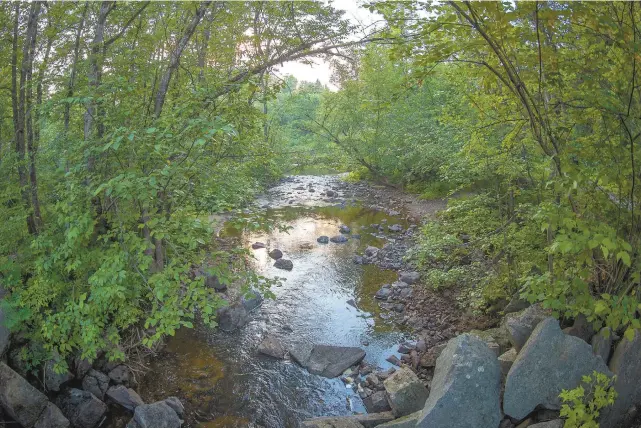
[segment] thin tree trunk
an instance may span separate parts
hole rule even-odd
[[[77,66],[80,48],[80,41],[84,25],[89,4],[90,3],[86,2],[83,11],[76,33],[74,44],[73,58],[72,60],[70,76],[67,88],[67,97],[69,98],[73,97],[76,77],[77,73]],[[67,134],[69,129],[70,117],[70,111],[71,107],[70,103],[65,104],[64,117],[64,127],[65,137]]]
[[[175,48],[171,53],[170,58],[170,62],[167,69],[162,77],[156,94],[154,108],[154,117],[156,118],[160,117],[163,107],[171,79],[179,64],[183,51],[184,51],[211,2],[212,1],[204,1],[199,7],[191,21],[187,26]]]

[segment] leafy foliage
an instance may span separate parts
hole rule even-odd
[[[560,416],[565,418],[564,428],[599,428],[598,418],[602,409],[613,404],[617,396],[616,390],[612,387],[613,380],[605,374],[594,371],[592,375],[583,376],[582,380],[582,384],[571,390],[562,390],[560,397],[564,403],[561,408]]]

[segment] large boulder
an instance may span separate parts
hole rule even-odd
[[[565,333],[582,339],[588,343],[590,343],[590,341],[595,332],[593,326],[587,319],[584,314],[579,314],[575,319],[572,326],[567,328],[563,330]]]
[[[82,389],[91,393],[99,399],[103,400],[105,394],[109,388],[110,379],[107,375],[99,371],[92,369],[90,369],[85,376],[82,382]]]
[[[600,424],[601,428],[608,428],[615,427],[625,420],[629,409],[641,402],[641,354],[641,334],[636,330],[633,340],[631,341],[624,337],[620,341],[616,347],[610,359],[609,369],[617,377],[613,386],[617,392],[618,396],[613,405],[602,410]]]
[[[108,389],[106,396],[113,402],[125,408],[125,409],[133,411],[137,407],[144,404],[142,399],[133,389],[125,387],[124,385],[116,385]]]
[[[438,358],[447,345],[446,342],[442,344],[436,345],[431,347],[421,356],[420,361],[420,366],[425,367],[434,367],[436,364]]]
[[[518,354],[517,355],[516,349],[512,348],[499,356],[498,359],[501,370],[503,377],[506,377],[513,364],[516,359]]]
[[[558,321],[553,318],[547,318],[538,324],[523,348],[519,353],[507,376],[504,396],[503,409],[506,414],[515,419],[523,419],[538,406],[547,409],[560,409],[560,403],[559,395],[563,389],[572,389],[579,385],[583,376],[591,374],[595,371],[612,375],[601,358],[593,354],[590,345],[581,339],[564,334],[561,330]]]
[[[406,367],[402,367],[384,381],[384,386],[387,393],[387,397],[393,412],[398,417],[406,416],[423,408],[427,399],[429,394],[427,389],[412,370]]]
[[[111,380],[116,384],[121,384],[127,387],[134,386],[134,377],[131,371],[128,366],[123,365],[119,365],[109,371],[108,375]]]
[[[551,315],[551,311],[545,309],[539,304],[528,307],[520,312],[512,313],[505,316],[504,325],[507,330],[509,339],[513,346],[518,352],[526,342],[537,325],[543,320]]]
[[[127,428],[180,428],[181,424],[181,420],[173,409],[164,401],[161,401],[150,404],[146,404],[137,406],[134,412],[134,416],[127,426]]]
[[[496,356],[481,339],[473,335],[464,334],[450,340],[437,361],[430,394],[416,426],[420,428],[446,427],[457,428],[498,427],[502,417],[500,406],[500,385],[501,377],[499,365]]]
[[[106,405],[92,394],[88,392],[73,388],[65,391],[57,397],[57,402],[58,406],[62,412],[69,420],[74,428],[96,428],[101,422],[108,409]]]
[[[516,292],[513,296],[507,306],[503,309],[504,314],[507,314],[521,311],[531,306],[529,302],[521,297],[520,293]]]
[[[52,403],[48,401],[46,408],[40,416],[37,422],[35,423],[34,428],[69,428],[70,424],[69,420],[63,415],[59,408]]]
[[[419,281],[420,277],[420,276],[419,272],[414,271],[410,271],[408,272],[402,272],[399,279],[400,281],[410,285],[414,284]]]
[[[217,322],[220,329],[226,332],[232,332],[246,325],[249,320],[247,311],[242,303],[232,305],[223,307],[217,311]]]
[[[348,238],[343,235],[338,235],[330,238],[330,241],[334,243],[346,243],[348,240]]]
[[[4,363],[0,361],[0,402],[1,406],[10,417],[25,427],[32,428],[49,404],[46,396],[39,391],[30,384],[22,377]]]
[[[329,378],[337,377],[341,374],[348,368],[361,362],[366,354],[364,350],[354,347],[333,346],[327,345],[314,345],[304,365],[308,369],[310,373],[320,375]]]

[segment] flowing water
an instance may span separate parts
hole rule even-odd
[[[386,360],[407,337],[397,327],[383,319],[373,296],[382,285],[396,280],[397,272],[382,270],[372,265],[361,266],[353,263],[353,255],[362,252],[367,245],[382,246],[386,241],[370,224],[383,222],[405,224],[402,219],[363,207],[356,201],[351,201],[339,190],[340,198],[320,197],[322,190],[340,186],[336,176],[301,176],[281,184],[257,201],[267,218],[278,220],[292,227],[287,231],[245,233],[227,225],[220,235],[234,237],[248,249],[256,241],[264,242],[268,248],[251,251],[255,257],[254,268],[264,276],[284,278],[282,285],[273,289],[276,298],[266,300],[243,329],[230,334],[205,328],[183,329],[170,339],[161,357],[154,360],[148,375],[141,382],[139,391],[147,402],[175,395],[182,399],[187,409],[186,426],[208,428],[259,426],[270,428],[299,426],[300,422],[313,416],[346,415],[366,411],[358,394],[338,379],[327,379],[313,375],[289,360],[278,360],[257,354],[257,346],[266,334],[273,334],[287,342],[293,341],[362,347],[367,353],[365,361],[383,368],[391,366]],[[360,240],[352,237],[344,244],[318,244],[316,238],[322,235],[335,236],[341,223],[350,226],[353,234],[361,234]],[[293,271],[276,270],[267,252],[276,248],[282,250],[285,258],[293,260]]]

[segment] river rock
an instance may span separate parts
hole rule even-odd
[[[502,375],[505,378],[509,372],[509,371],[513,364],[516,359],[517,355],[516,349],[512,348],[499,356],[498,359]]]
[[[37,422],[35,423],[34,428],[69,428],[70,424],[69,420],[63,415],[59,408],[52,403],[48,401],[46,408],[40,416]]]
[[[161,401],[150,404],[145,404],[137,406],[134,412],[134,416],[127,426],[127,428],[180,428],[181,424],[181,420],[173,409],[164,401]]]
[[[273,249],[268,253],[271,258],[275,260],[281,259],[283,256],[283,254],[281,250],[277,249]]]
[[[346,225],[341,225],[339,228],[339,232],[343,234],[347,234],[351,233],[351,228]]]
[[[285,350],[280,341],[276,337],[269,335],[258,345],[258,351],[262,354],[279,359],[284,358]]]
[[[376,299],[385,300],[391,295],[392,291],[392,290],[389,286],[384,286],[376,292],[375,296],[374,296]]]
[[[420,277],[420,276],[419,272],[414,271],[410,271],[408,272],[401,272],[399,280],[402,282],[407,284],[412,285],[419,281]]]
[[[170,396],[164,400],[163,401],[176,412],[177,415],[182,418],[185,409],[183,404],[182,403],[178,398],[174,396]]]
[[[329,378],[333,378],[342,374],[346,369],[361,362],[366,354],[364,350],[354,347],[333,346],[327,345],[314,345],[304,365],[310,373],[320,375]]]
[[[285,259],[279,258],[281,259],[277,259],[273,266],[279,269],[281,269],[291,271],[293,268],[293,263],[291,260]]]
[[[332,197],[336,196],[336,192],[332,190],[328,190],[325,192],[328,197]]]
[[[364,252],[365,256],[369,258],[375,258],[379,250],[377,247],[371,246],[367,246]]]
[[[126,409],[133,411],[137,406],[145,404],[142,399],[133,389],[125,387],[124,385],[116,385],[108,389],[106,396],[113,402],[120,405]]]
[[[612,343],[612,338],[613,334],[609,328],[605,327],[592,337],[591,342],[593,353],[600,356],[607,365],[611,353]]]
[[[377,426],[377,428],[416,428],[420,418],[422,414],[422,410],[394,420]]]
[[[406,416],[423,408],[428,397],[428,390],[419,379],[413,371],[406,367],[402,367],[384,381],[384,386],[387,393],[387,397],[393,412],[398,417]]]
[[[260,242],[256,242],[251,245],[252,249],[261,249],[266,247],[266,245],[264,243]]]
[[[128,387],[134,386],[134,379],[133,374],[127,366],[123,365],[119,365],[114,368],[108,373],[109,378],[116,384],[122,384]]]
[[[264,299],[261,293],[255,290],[250,290],[241,297],[241,303],[247,312],[251,312],[257,308],[263,303]]]
[[[226,332],[232,332],[246,325],[249,320],[247,311],[242,303],[232,305],[220,308],[217,312],[217,322],[220,329]]]
[[[504,325],[508,333],[510,341],[518,353],[528,339],[536,326],[543,320],[550,316],[551,311],[542,308],[541,305],[537,304],[529,307],[519,312],[508,314],[505,318]]]
[[[74,428],[96,428],[101,422],[108,409],[106,405],[92,394],[88,392],[73,388],[65,391],[57,397],[57,402],[58,406],[62,412],[69,420]]]
[[[624,337],[620,340],[615,349],[610,360],[609,368],[613,374],[617,376],[613,386],[618,394],[618,396],[613,405],[602,410],[600,424],[601,428],[610,428],[615,427],[625,420],[628,410],[641,402],[641,363],[641,335],[637,329],[635,333],[633,340],[631,341]]]
[[[61,373],[57,373],[55,369],[56,361],[52,359],[48,361],[45,365],[45,386],[47,390],[56,392],[60,391],[61,386],[72,380],[75,376],[67,370]]]
[[[369,413],[385,412],[390,410],[390,405],[387,399],[385,391],[377,391],[372,394],[364,399],[363,398],[363,403],[365,407]]]
[[[500,406],[500,368],[495,355],[479,337],[468,334],[464,334],[450,340],[437,361],[430,394],[416,426],[422,428],[443,427],[458,428],[498,427],[502,417]]]
[[[421,356],[419,364],[423,367],[434,367],[436,364],[438,358],[447,345],[447,342],[442,344],[436,345],[429,348],[427,352],[426,352]]]
[[[317,238],[317,242],[320,243],[325,244],[329,243],[330,238],[327,236],[321,236]]]
[[[86,359],[82,358],[78,356],[74,358],[74,370],[76,378],[80,379],[84,379],[86,375],[92,368],[92,364]]]
[[[391,232],[393,232],[397,233],[402,231],[404,229],[399,224],[396,224],[388,226],[388,230]]]
[[[25,427],[32,427],[38,420],[40,416],[48,405],[47,397],[35,388],[16,372],[4,363],[0,361],[0,402],[1,406],[10,417]]]
[[[102,372],[92,369],[90,369],[87,373],[83,379],[82,384],[82,389],[91,393],[99,399],[103,400],[105,394],[109,388],[110,378]]]
[[[330,241],[334,243],[346,243],[348,240],[348,238],[342,235],[338,235],[330,238]]]
[[[537,407],[554,410],[559,409],[561,404],[559,395],[563,389],[572,389],[580,384],[582,376],[589,375],[594,371],[612,375],[601,358],[594,355],[590,346],[582,339],[564,334],[560,329],[558,321],[553,318],[547,318],[538,324],[523,348],[519,353],[508,374],[506,381],[503,406],[504,413],[511,417],[519,420],[524,418]]]

